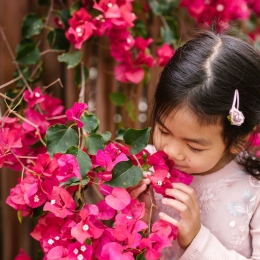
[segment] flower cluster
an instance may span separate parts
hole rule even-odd
[[[28,106],[27,115],[35,114],[33,123],[37,129],[32,133],[32,125],[21,123],[9,117],[4,118],[1,136],[1,160],[3,164],[19,169],[13,165],[20,164],[24,173],[16,186],[10,190],[6,203],[16,210],[21,221],[23,217],[29,216],[37,219],[37,223],[31,235],[35,240],[39,241],[46,260],[59,259],[96,259],[105,260],[118,258],[133,259],[140,255],[145,255],[146,259],[158,260],[162,249],[171,245],[171,240],[176,238],[178,230],[171,224],[161,220],[155,222],[150,230],[148,224],[142,220],[145,213],[145,207],[144,203],[132,198],[125,187],[136,184],[141,180],[143,167],[154,171],[150,178],[155,191],[165,195],[165,189],[171,187],[171,182],[183,182],[190,185],[191,176],[173,169],[174,164],[164,152],[158,152],[152,155],[145,149],[141,149],[138,153],[131,153],[131,147],[121,142],[109,141],[104,142],[103,149],[97,149],[91,152],[87,145],[81,148],[69,145],[68,149],[63,150],[62,146],[53,153],[52,148],[60,145],[60,137],[64,138],[62,145],[66,145],[66,133],[60,133],[62,124],[56,124],[51,127],[49,121],[52,116],[58,116],[63,109],[61,105],[55,113],[49,106],[47,111],[45,102],[49,101],[49,96],[42,93],[38,87],[34,91],[25,93],[24,98]],[[78,129],[84,130],[82,137],[90,138],[99,134],[85,131],[84,129],[88,129],[86,118],[90,115],[93,122],[93,115],[88,114],[84,117],[87,108],[86,104],[76,102],[73,107],[66,111],[67,119],[74,122]],[[32,144],[39,140],[39,136],[45,136],[47,143],[46,148],[43,144],[36,157],[26,156],[27,150],[22,148],[27,139],[28,134],[33,140]],[[88,203],[88,198],[84,191],[94,184],[104,197],[96,204]],[[26,260],[25,252],[21,251],[17,259],[24,257]],[[127,183],[130,176],[136,179],[134,183]],[[31,159],[23,161],[19,157]],[[41,120],[36,121],[37,117],[41,116]],[[113,225],[106,225],[109,220]],[[39,128],[39,134],[34,133]],[[55,140],[51,141],[53,133]],[[73,130],[69,128],[64,128],[68,131]],[[56,103],[60,104],[55,98]]]
[[[259,7],[256,0],[251,1],[251,4],[249,5],[250,1],[244,0],[237,0],[233,1],[225,0],[198,0],[194,1],[188,0],[182,0],[180,5],[188,9],[190,15],[195,18],[196,22],[201,25],[203,25],[207,27],[212,24],[212,18],[214,18],[214,22],[218,25],[218,30],[228,29],[229,25],[232,20],[247,20],[251,14],[250,6],[254,11],[259,12]]]
[[[68,20],[69,26],[66,32],[66,36],[70,43],[73,44],[76,49],[81,49],[83,43],[92,37],[106,35],[110,42],[110,51],[111,55],[118,63],[115,68],[115,78],[119,81],[124,83],[131,82],[138,84],[143,80],[145,74],[144,67],[151,68],[155,63],[160,66],[164,66],[174,53],[174,50],[166,43],[159,47],[157,53],[157,62],[150,53],[149,45],[154,41],[150,38],[146,39],[140,36],[133,37],[130,30],[134,28],[134,22],[137,18],[132,9],[132,0],[117,1],[105,0],[100,0],[102,1],[92,3],[91,1],[85,3],[83,7],[73,13],[72,17]],[[87,10],[87,8],[98,11],[92,16]]]

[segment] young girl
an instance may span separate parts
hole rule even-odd
[[[219,35],[209,32],[202,32],[176,51],[174,55],[162,72],[155,95],[152,117],[153,135],[153,143],[156,149],[165,151],[175,163],[175,167],[179,170],[191,174],[194,178],[190,186],[180,183],[174,183],[172,189],[168,189],[166,193],[173,198],[167,199],[155,194],[159,218],[178,226],[178,238],[173,243],[173,247],[164,253],[161,259],[206,260],[260,259],[260,160],[250,154],[248,141],[260,123],[260,56],[256,50],[244,41],[227,35]],[[150,181],[145,178],[131,193],[133,197],[140,197],[148,202],[144,192]]]

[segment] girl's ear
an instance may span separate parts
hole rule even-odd
[[[243,143],[242,141],[241,143],[238,147],[237,145],[232,145],[229,150],[230,152],[231,153],[235,155],[242,151],[245,147],[251,135],[256,131],[257,127],[255,127],[247,136],[242,139]]]

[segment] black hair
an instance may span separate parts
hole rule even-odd
[[[153,128],[157,123],[161,123],[172,110],[177,109],[186,104],[196,116],[200,124],[209,125],[219,123],[223,124],[223,132],[222,134],[228,150],[231,146],[235,146],[240,150],[246,149],[236,159],[244,166],[247,172],[256,178],[260,180],[260,159],[255,157],[249,153],[249,144],[244,149],[245,143],[245,138],[255,131],[260,122],[260,54],[248,43],[235,37],[223,34],[218,34],[208,31],[201,31],[196,34],[195,38],[188,41],[181,47],[177,49],[175,53],[163,70],[160,77],[154,97],[154,101],[151,120]],[[240,126],[232,125],[227,117],[232,106],[234,95],[236,88],[239,92],[239,109],[243,114],[245,118],[244,123]]]

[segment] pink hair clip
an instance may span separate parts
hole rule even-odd
[[[227,117],[231,123],[231,125],[241,126],[239,125],[243,124],[245,118],[243,114],[239,109],[239,93],[237,89],[236,88],[235,92],[232,106],[229,112],[229,116],[227,116]]]

